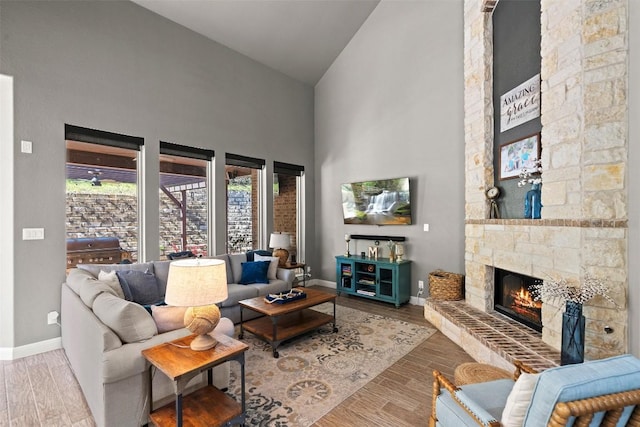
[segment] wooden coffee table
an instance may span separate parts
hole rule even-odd
[[[280,357],[277,348],[282,342],[291,338],[296,337],[328,323],[333,323],[333,333],[337,332],[336,319],[336,295],[305,287],[306,298],[281,304],[277,303],[267,303],[262,296],[239,301],[241,309],[239,340],[243,338],[245,329],[272,345],[274,359]],[[333,302],[333,316],[313,310],[309,308],[327,302]],[[244,308],[261,313],[266,316],[244,322],[243,317]]]

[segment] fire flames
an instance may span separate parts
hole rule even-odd
[[[511,307],[512,310],[520,315],[520,316],[531,319],[539,324],[541,320],[541,315],[542,301],[536,301],[528,290],[521,286],[520,289],[511,291],[510,295],[513,301]]]

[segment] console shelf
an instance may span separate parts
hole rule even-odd
[[[352,295],[393,303],[398,307],[402,304],[408,302],[410,298],[411,278],[411,261],[405,260],[398,262],[393,262],[386,258],[371,259],[354,256],[336,256],[336,280],[338,296],[342,292]]]

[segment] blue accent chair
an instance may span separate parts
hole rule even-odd
[[[526,427],[559,426],[640,426],[640,359],[629,354],[609,358],[547,369],[531,380],[530,401],[525,400],[522,411],[522,420],[516,424]],[[457,387],[438,371],[434,371],[433,400],[430,427],[488,426],[492,427],[503,426],[502,415],[515,383],[522,372],[534,373],[522,363],[516,362],[515,380],[504,379],[465,385]],[[510,419],[508,425],[514,425]]]

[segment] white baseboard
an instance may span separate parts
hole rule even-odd
[[[61,337],[51,339],[30,344],[22,346],[10,348],[5,347],[0,349],[0,360],[13,360],[37,354],[62,348]]]

